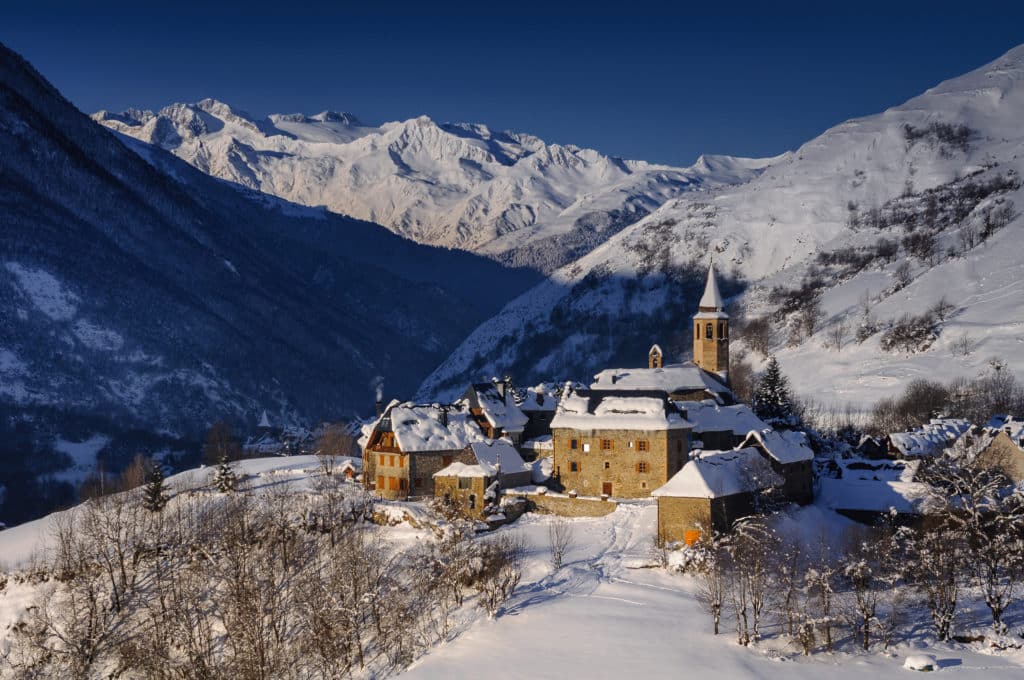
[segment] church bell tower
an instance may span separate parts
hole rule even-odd
[[[706,371],[715,373],[727,381],[729,368],[729,316],[724,310],[724,302],[717,283],[713,262],[709,269],[705,290],[699,302],[698,313],[694,316],[693,355],[695,364]]]

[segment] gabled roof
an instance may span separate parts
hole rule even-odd
[[[614,429],[630,429],[650,431],[681,429],[691,429],[692,425],[662,391],[579,389],[564,393],[551,424],[552,429],[563,428],[581,430]]]
[[[903,455],[908,456],[930,456],[939,454],[970,429],[970,423],[962,419],[932,419],[928,424],[912,432],[891,433],[888,437],[889,443]]]
[[[712,400],[708,399],[701,401],[681,401],[676,403],[685,410],[687,419],[694,424],[694,433],[728,431],[737,436],[745,436],[753,430],[763,430],[770,427],[755,415],[748,405],[742,404],[723,406]]]
[[[406,403],[392,407],[380,421],[378,427],[387,428],[394,432],[399,447],[403,453],[446,451],[455,451],[464,449],[472,443],[476,442],[489,441],[469,414],[464,403],[457,402],[451,406],[431,405],[417,405]]]
[[[751,430],[740,447],[757,446],[779,463],[784,465],[799,462],[813,460],[814,454],[807,442],[807,437],[805,433],[796,431],[780,431],[769,429]]]
[[[499,389],[498,385],[493,383],[476,383],[472,384],[466,394],[472,406],[480,408],[483,414],[492,427],[498,427],[510,432],[517,432],[522,430],[529,420],[516,404],[511,386],[506,387],[504,397]]]
[[[632,390],[655,390],[670,394],[704,390],[711,395],[727,395],[731,398],[732,393],[721,381],[721,379],[702,369],[691,362],[666,365],[662,368],[616,368],[606,369],[597,374],[591,388],[597,389]]]
[[[698,306],[702,311],[705,309],[712,309],[720,311],[724,309],[724,300],[718,286],[713,263],[709,267],[707,280],[705,290],[699,302]]]
[[[521,473],[532,469],[530,465],[525,463],[514,447],[503,441],[493,441],[489,442],[476,442],[470,445],[469,449],[476,459],[476,464],[467,464],[459,462],[454,462],[433,475],[434,477],[445,476],[468,477],[494,477],[499,471],[504,474]]]
[[[558,402],[558,398],[556,394],[557,387],[553,384],[540,384],[534,387],[530,387],[525,390],[525,395],[523,399],[518,405],[520,410],[524,412],[534,412],[543,411],[552,412],[556,409]]]
[[[715,498],[757,491],[783,482],[765,463],[759,452],[751,447],[729,451],[704,452],[689,461],[666,484],[650,493],[656,497]]]

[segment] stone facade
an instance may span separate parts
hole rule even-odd
[[[729,339],[728,318],[711,319],[702,317],[699,313],[694,320],[694,363],[705,370],[714,373],[728,373],[729,361]]]
[[[658,497],[658,539],[661,544],[684,542],[691,544],[711,530],[722,532],[728,531],[737,519],[753,513],[752,494],[746,493],[714,498],[695,498],[664,496]]]
[[[651,491],[661,486],[685,465],[689,449],[689,431],[685,429],[651,431],[629,430],[599,430],[583,431],[555,427],[553,434],[555,476],[565,490],[576,490],[580,495],[595,496],[603,494],[623,498],[636,498],[649,496]]]
[[[999,431],[988,445],[978,454],[976,462],[983,467],[999,471],[1016,484],[1024,480],[1024,450],[1017,446],[1006,432]]]
[[[477,463],[475,457],[466,450],[416,453],[410,454],[383,452],[368,449],[364,454],[364,483],[385,499],[396,499],[435,495],[435,485],[434,474],[456,461],[469,465]]]
[[[468,515],[479,515],[486,504],[484,500],[485,490],[492,481],[484,477],[471,477],[439,476],[434,478],[435,488],[434,493],[436,497],[446,499],[460,507],[462,511]]]

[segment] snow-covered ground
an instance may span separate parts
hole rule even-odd
[[[934,643],[925,625],[916,628],[887,654],[880,651],[821,653],[806,657],[771,634],[748,649],[736,645],[725,618],[720,636],[711,635],[709,618],[696,603],[693,579],[659,566],[661,554],[654,547],[657,509],[653,500],[621,502],[616,511],[606,517],[571,519],[572,545],[560,569],[552,569],[548,531],[555,517],[529,514],[498,532],[514,532],[523,538],[526,548],[522,581],[498,618],[490,619],[470,601],[459,615],[455,638],[432,649],[402,674],[412,678],[450,678],[484,674],[494,678],[636,677],[653,678],[821,678],[906,677],[905,658],[929,653],[937,659],[941,671],[965,678],[1019,678],[1024,672],[1024,652],[984,654],[976,646]],[[236,464],[239,474],[254,491],[275,489],[306,490],[320,468],[315,457],[249,459]],[[812,541],[824,535],[837,543],[853,523],[819,506],[809,506],[778,519],[777,530]],[[5,571],[28,564],[51,520],[45,518],[0,533],[0,549]],[[32,601],[34,587],[10,578],[0,590],[0,650],[6,643],[11,625]],[[384,529],[391,540],[406,544],[429,539],[431,532],[401,520],[427,516],[422,504],[388,503],[383,511],[399,524]],[[167,480],[179,492],[208,485],[214,469],[203,468],[176,475]],[[1019,603],[1008,618],[1013,630],[1024,624],[1024,614]],[[961,615],[964,625],[984,626],[984,614],[975,621],[968,612]]]
[[[640,568],[653,560],[657,507],[648,501],[619,504],[617,511],[605,517],[572,519],[575,545],[558,572],[549,567],[548,526],[553,518],[529,515],[502,531],[520,531],[529,546],[524,580],[501,616],[492,621],[482,617],[456,639],[437,648],[412,666],[405,676],[425,679],[458,677],[485,669],[488,677],[501,678],[680,678],[821,678],[907,677],[902,665],[907,655],[930,653],[938,659],[941,670],[965,678],[1019,678],[1024,672],[1024,653],[995,657],[959,645],[933,644],[924,634],[894,648],[891,656],[880,652],[817,654],[807,658],[773,640],[746,650],[736,644],[725,619],[721,635],[711,635],[710,620],[696,602],[692,579],[660,568]],[[824,532],[836,538],[851,523],[827,511],[811,505],[782,522],[782,531],[801,532],[810,540]]]

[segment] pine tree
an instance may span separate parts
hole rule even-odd
[[[151,512],[160,512],[166,505],[169,499],[167,488],[161,468],[159,464],[154,464],[150,473],[144,489],[143,498],[143,505],[145,509]]]
[[[232,466],[229,462],[226,456],[222,456],[213,480],[214,484],[220,492],[226,493],[234,491],[237,481],[237,477]]]
[[[769,424],[780,427],[797,427],[800,422],[790,390],[788,379],[781,371],[775,357],[771,355],[767,367],[758,382],[753,397],[753,409],[757,416]]]

